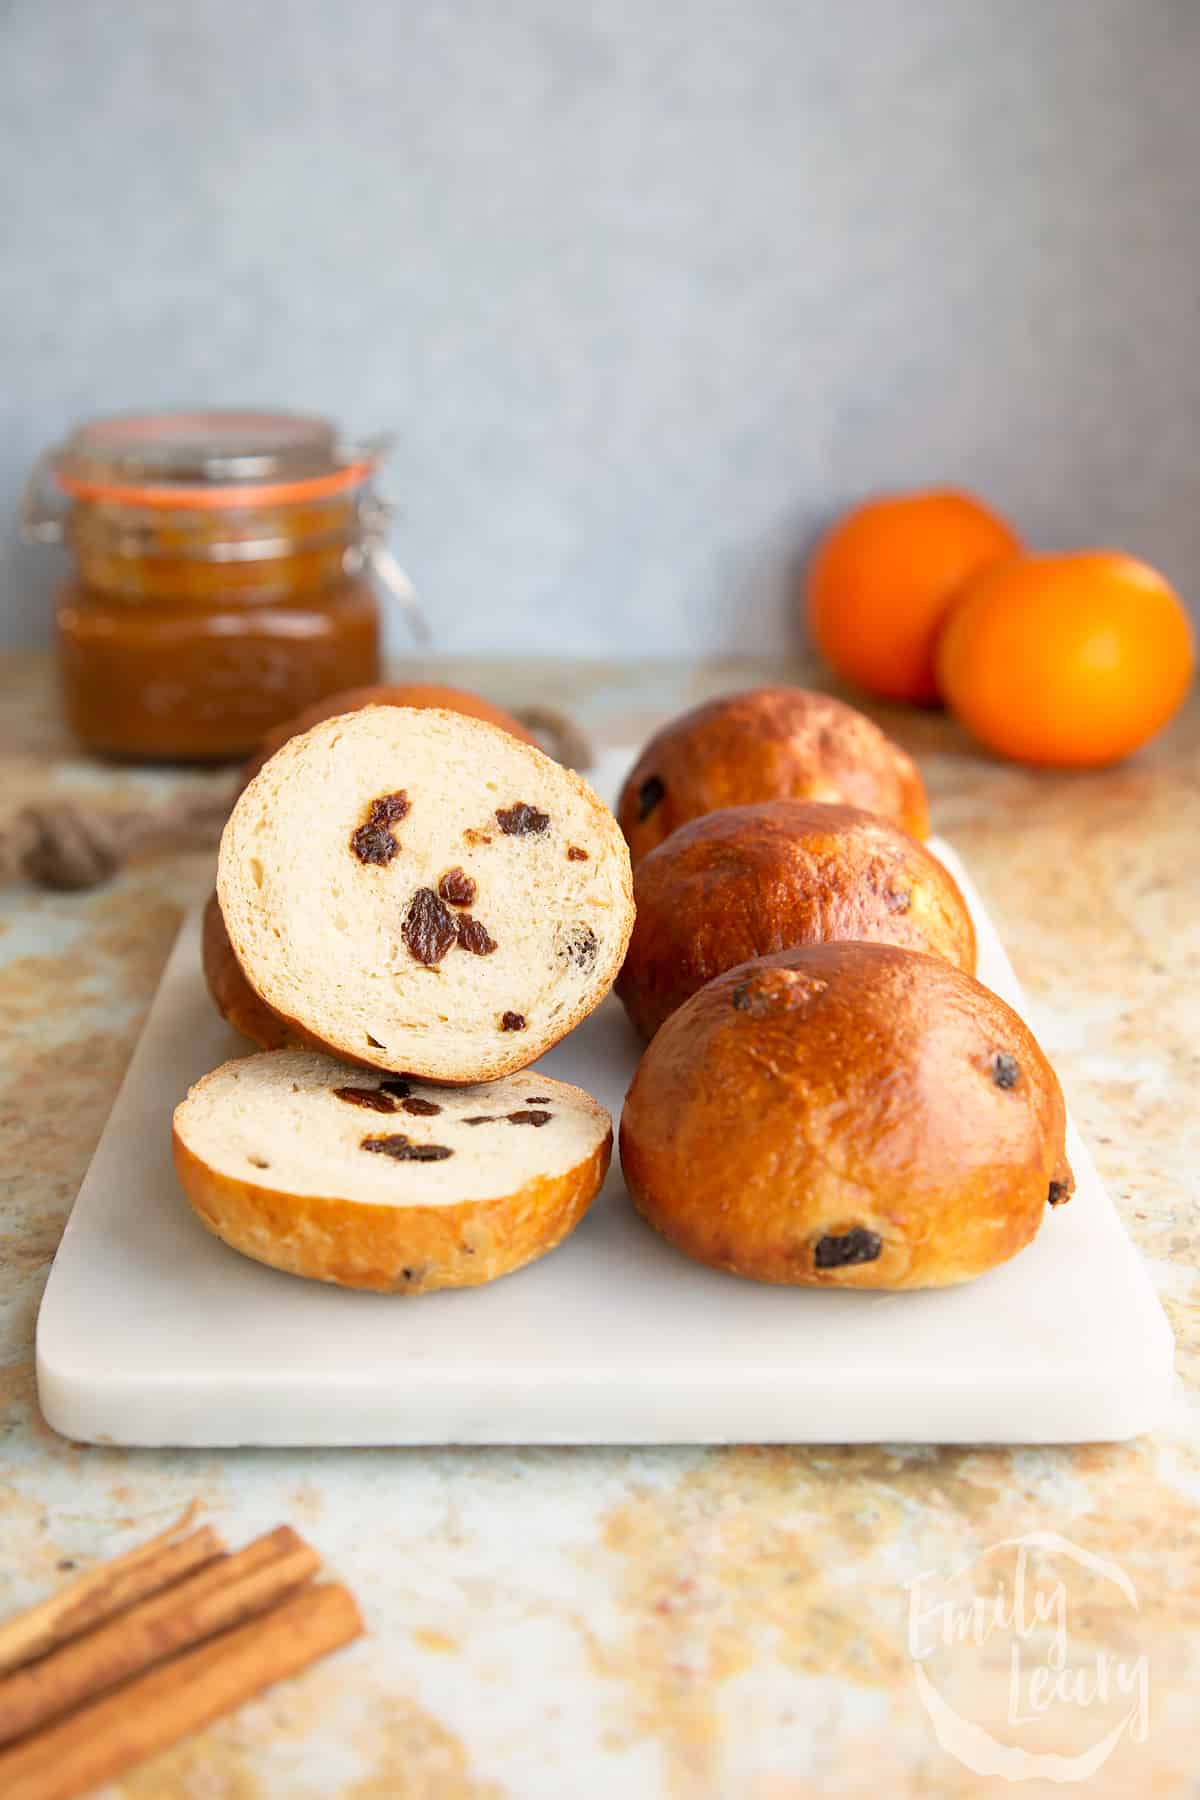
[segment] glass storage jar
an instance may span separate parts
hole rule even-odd
[[[61,684],[68,723],[85,747],[105,755],[142,760],[220,760],[248,754],[270,728],[333,691],[376,681],[379,673],[378,577],[412,610],[413,593],[382,542],[389,510],[372,486],[383,444],[346,446],[326,420],[284,413],[212,412],[108,418],[83,425],[34,469],[25,506],[24,533],[37,542],[60,541],[73,553],[74,570],[58,594],[56,617]],[[62,498],[54,510],[47,508],[43,492],[47,477]]]

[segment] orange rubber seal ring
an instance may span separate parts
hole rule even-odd
[[[54,478],[62,490],[74,499],[118,501],[142,506],[178,510],[208,510],[281,504],[318,499],[341,493],[362,483],[375,467],[373,460],[364,460],[319,476],[283,482],[220,486],[162,486],[88,481],[54,470]]]

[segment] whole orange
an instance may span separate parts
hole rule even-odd
[[[963,583],[984,567],[1018,553],[1021,543],[1006,523],[967,493],[945,490],[879,498],[850,511],[825,536],[808,567],[807,618],[816,647],[832,669],[845,680],[875,694],[931,706],[940,700],[935,663],[936,640],[947,613]]]
[[[1171,718],[1187,694],[1195,666],[1195,639],[1187,613],[1171,587],[1152,567],[1115,551],[1092,550],[1068,554],[1027,556],[981,574],[968,586],[951,615],[939,645],[939,676],[949,707],[969,731],[992,750],[1022,761],[1049,766],[1088,767],[1113,763],[1143,744]]]

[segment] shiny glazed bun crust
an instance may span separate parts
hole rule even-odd
[[[1028,1028],[1000,998],[942,959],[879,944],[839,943],[790,950],[734,968],[704,987],[668,1019],[644,1054],[627,1097],[619,1138],[625,1178],[639,1211],[673,1245],[702,1263],[762,1282],[898,1289],[947,1285],[972,1278],[1011,1257],[1034,1237],[1047,1207],[1068,1198],[1075,1184],[1065,1157],[1065,1111],[1059,1083]]]
[[[970,974],[975,969],[975,933],[962,896],[947,869],[919,843],[885,819],[855,808],[812,802],[782,800],[721,809],[683,825],[638,864],[633,882],[637,921],[616,988],[636,1029],[650,1039],[666,1018],[710,980],[739,963],[791,947],[843,940],[877,941],[938,955]]]
[[[914,761],[867,717],[830,695],[785,686],[762,688],[720,698],[679,716],[650,740],[624,784],[617,812],[635,864],[682,824],[720,808],[781,799],[801,799],[853,805],[888,818],[919,839],[928,835],[928,812],[924,788]]]

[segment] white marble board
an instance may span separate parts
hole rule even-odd
[[[767,1288],[695,1266],[663,1243],[635,1216],[616,1166],[587,1219],[555,1254],[487,1288],[408,1299],[343,1291],[290,1277],[241,1258],[197,1223],[176,1185],[170,1150],[170,1113],[191,1080],[246,1047],[214,1014],[201,976],[199,912],[187,917],[57,1253],[37,1324],[37,1375],[42,1410],[52,1427],[75,1440],[150,1446],[732,1442],[1065,1442],[1124,1438],[1155,1428],[1170,1406],[1173,1340],[1147,1274],[1072,1125],[1068,1150],[1079,1185],[1072,1203],[1049,1214],[1036,1241],[1006,1266],[960,1289],[894,1295]],[[537,1067],[596,1093],[617,1118],[638,1050],[620,1006],[613,998]],[[975,891],[948,845],[933,843],[963,885],[980,936],[980,978],[1025,1013],[1016,978]],[[613,751],[596,771],[596,787],[610,799],[631,755]]]

